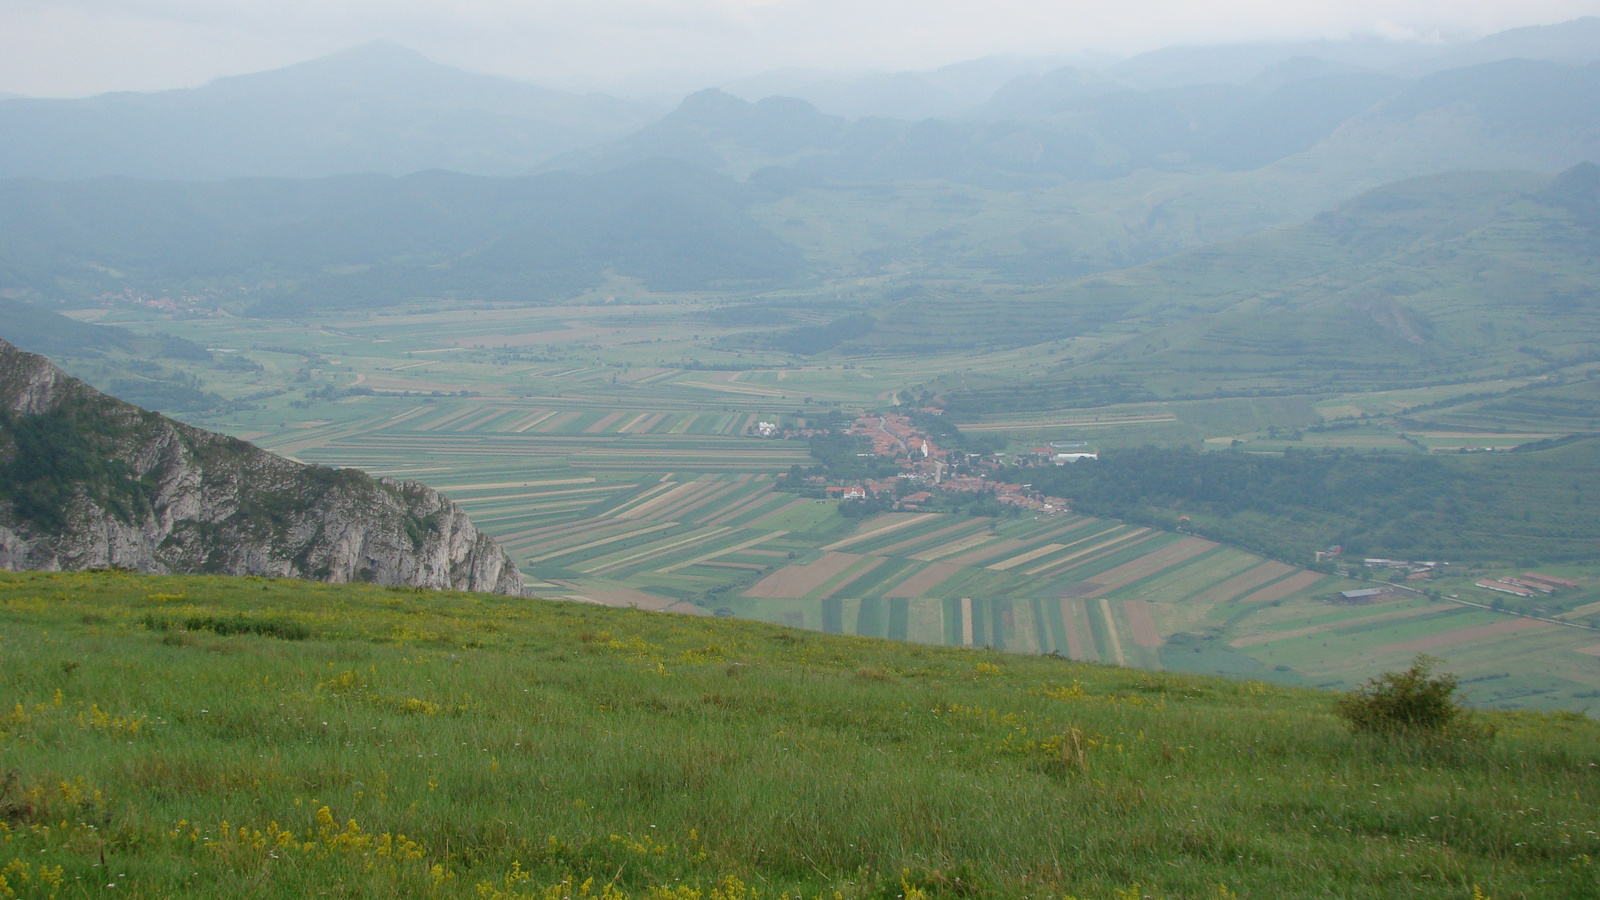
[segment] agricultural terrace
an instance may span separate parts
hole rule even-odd
[[[0,895],[10,898],[369,897],[618,900],[734,900],[1004,897],[1028,900],[1155,898],[1592,898],[1600,888],[1600,723],[1573,714],[1487,713],[1493,740],[1423,744],[1352,736],[1331,713],[1331,694],[1248,681],[1153,673],[1058,659],[809,633],[758,623],[489,596],[242,578],[10,573],[0,576],[0,772]],[[909,525],[860,539],[853,549],[914,538]],[[1122,612],[1127,646],[1139,646],[1137,615]],[[1092,619],[1080,626],[1079,641],[1099,640]],[[974,631],[997,619],[974,607]]]
[[[152,319],[149,313],[114,309],[101,320],[179,333],[249,365],[203,372],[210,389],[249,400],[249,408],[192,419],[301,459],[423,481],[446,492],[510,550],[536,595],[647,609],[751,618],[816,630],[1066,657],[1160,670],[1232,673],[1296,684],[1347,687],[1410,658],[1403,646],[1435,635],[1466,634],[1438,646],[1479,704],[1582,709],[1600,694],[1600,657],[1583,651],[1600,643],[1582,615],[1544,626],[1478,633],[1478,619],[1503,613],[1460,604],[1415,617],[1336,623],[1439,602],[1416,595],[1369,610],[1334,609],[1325,598],[1363,583],[1309,572],[1185,535],[1074,515],[998,519],[928,513],[847,521],[828,503],[772,491],[776,474],[814,463],[804,442],[754,436],[758,421],[797,431],[827,410],[891,409],[932,371],[970,371],[971,380],[1029,378],[1104,343],[1090,336],[1019,349],[801,359],[718,344],[733,331],[708,319],[715,298],[661,298],[618,290],[560,307],[407,311],[268,323],[227,318]],[[1332,398],[1264,397],[984,415],[961,423],[962,432],[1017,441],[1023,450],[1046,440],[1087,440],[1099,447],[1221,438],[1269,443],[1345,440],[1420,453],[1421,434],[1358,419],[1362,413],[1427,409],[1443,434],[1502,427],[1511,435],[1564,434],[1578,426],[1588,384],[1549,387],[1525,378],[1486,398],[1457,386]],[[1493,601],[1466,572],[1441,590],[1486,607]]]

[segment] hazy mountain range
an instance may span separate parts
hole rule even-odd
[[[1102,177],[1178,154],[1200,164],[1249,167],[1312,144],[1344,121],[1432,73],[1509,59],[1528,59],[1579,67],[1600,59],[1600,17],[1515,30],[1461,45],[1362,40],[1167,48],[1096,69],[1083,60],[1068,68],[1046,59],[982,59],[930,70],[845,76],[791,70],[729,81],[725,93],[751,101],[779,95],[803,101],[827,116],[858,122],[849,139],[857,153],[879,156],[883,165],[845,164],[853,178],[910,165],[909,178],[942,168],[954,145],[984,165],[997,156],[1003,169],[1041,170],[1076,177]],[[223,78],[199,88],[143,93],[115,93],[80,99],[0,99],[0,177],[84,178],[105,175],[195,180],[248,176],[309,177],[362,172],[400,175],[435,168],[480,175],[521,175],[564,154],[623,138],[661,116],[660,94],[652,101],[562,91],[450,68],[394,45],[374,44],[270,72]],[[940,120],[964,126],[955,130],[859,123],[859,119]],[[1267,134],[1248,133],[1239,123],[1267,123]],[[1542,85],[1557,100],[1571,85]],[[814,145],[819,138],[802,130],[792,136]],[[906,145],[885,157],[880,144]]]
[[[432,62],[411,51],[381,42],[275,71],[218,79],[201,88],[144,93],[116,93],[75,100],[14,99],[0,102],[0,175],[75,178],[109,175],[197,180],[250,176],[317,177],[346,173],[402,174],[436,168],[479,174],[517,174],[551,155],[622,135],[660,115],[658,107],[614,97],[565,93],[504,78],[468,73]]]

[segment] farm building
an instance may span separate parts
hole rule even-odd
[[[1535,596],[1533,592],[1528,590],[1497,582],[1477,581],[1476,586],[1485,589],[1502,593],[1510,594],[1521,597],[1526,598]]]
[[[1572,581],[1565,579],[1533,572],[1524,572],[1522,578],[1529,579],[1545,583],[1557,588],[1575,588],[1579,586],[1577,582]]]

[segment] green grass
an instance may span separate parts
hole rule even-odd
[[[1485,714],[1500,732],[1490,743],[1427,747],[1351,736],[1331,714],[1332,696],[1316,691],[784,630],[774,626],[492,597],[246,579],[164,578],[111,574],[7,575],[0,582],[0,674],[8,688],[0,723],[0,770],[16,774],[0,800],[0,871],[18,897],[71,896],[599,897],[712,898],[780,897],[1299,897],[1580,898],[1599,889],[1600,724],[1573,715]],[[275,623],[307,632],[244,627],[184,629],[189,618],[205,623]],[[860,606],[840,607],[836,625],[860,624]],[[984,603],[974,618],[990,627],[1004,608]]]

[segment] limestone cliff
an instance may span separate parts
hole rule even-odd
[[[105,395],[62,372],[49,361],[0,341],[0,568],[63,570],[116,566],[150,572],[243,574],[518,594],[522,579],[513,561],[491,537],[477,530],[458,506],[427,486],[295,462],[269,453],[243,441],[188,426]]]

